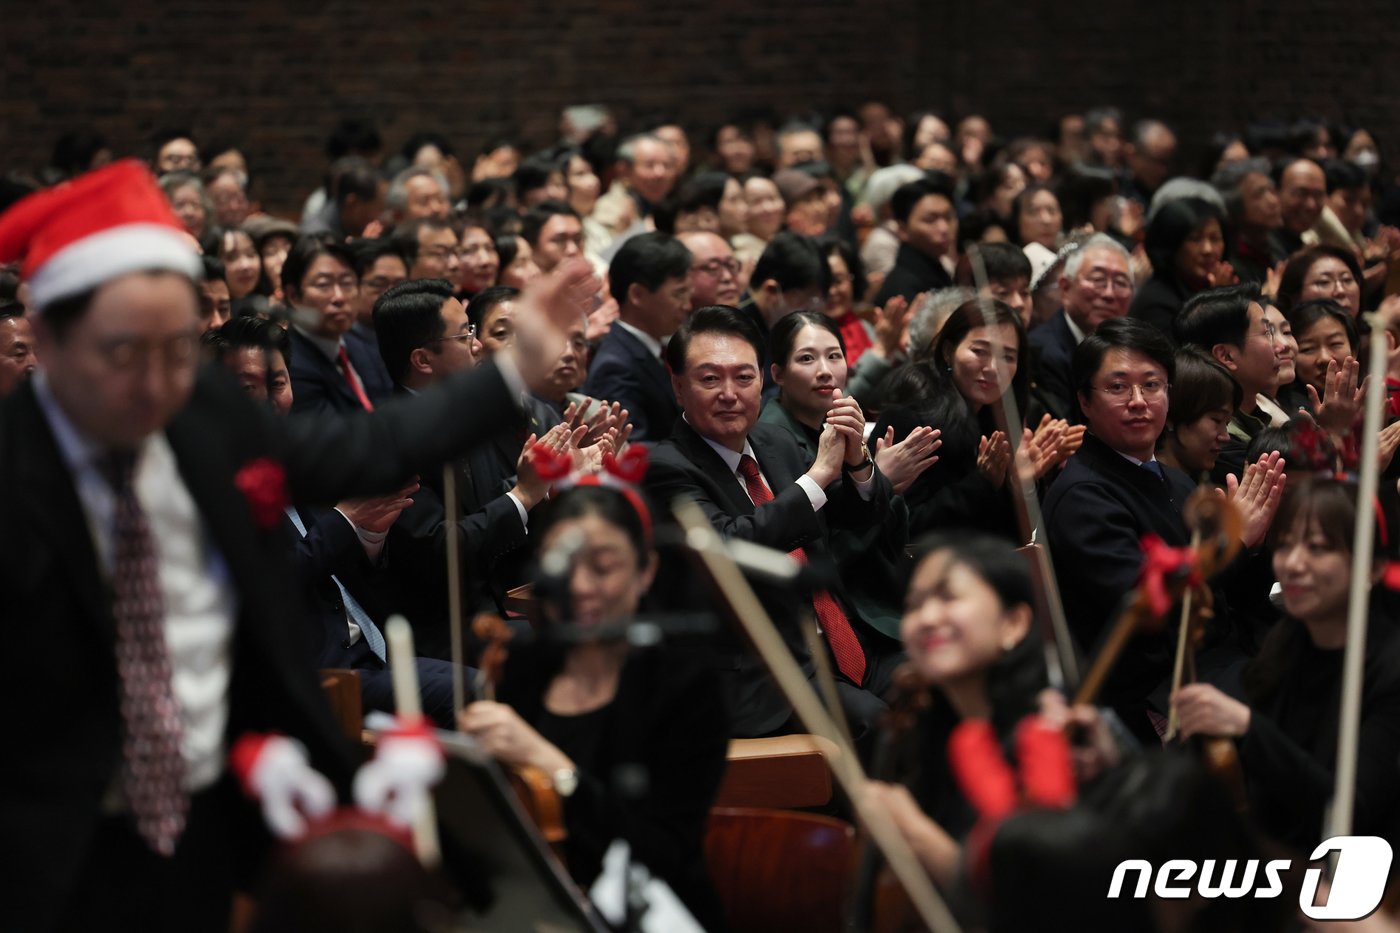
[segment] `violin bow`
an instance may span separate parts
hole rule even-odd
[[[1386,323],[1378,311],[1366,315],[1371,333],[1368,385],[1365,403],[1352,557],[1334,796],[1324,827],[1324,837],[1350,835],[1353,821],[1368,608],[1375,521],[1370,519],[1378,489],[1378,450],[1385,394],[1386,348]]]
[[[1173,672],[1169,697],[1173,697],[1182,685],[1191,626],[1193,597],[1196,589],[1188,584],[1182,598],[1182,606],[1178,624],[1177,641]],[[1168,742],[1176,737],[1179,725],[1177,709],[1174,703],[1169,702],[1168,724],[1163,740]],[[1190,546],[1192,553],[1199,553],[1201,538],[1201,528],[1193,528]]]
[[[443,491],[444,525],[446,529],[446,555],[452,666],[453,709],[458,712],[465,707],[465,669],[462,622],[461,564],[457,489],[454,465],[451,460],[443,465]]]
[[[688,546],[699,556],[720,594],[743,628],[806,729],[831,741],[838,748],[838,754],[825,760],[926,925],[933,933],[959,933],[960,929],[953,915],[895,824],[882,809],[871,806],[864,791],[868,780],[855,753],[803,674],[757,596],[724,549],[721,540],[699,507],[687,499],[678,499],[672,506],[677,520],[686,533]]]
[[[1000,428],[1006,434],[1012,453],[1009,470],[1021,493],[1014,498],[1022,539],[1035,546],[1033,551],[1044,587],[1049,618],[1038,625],[1044,644],[1049,685],[1067,697],[1075,692],[1080,683],[1078,663],[1048,545],[1037,541],[1044,523],[1034,479],[1023,480],[1016,468],[1016,456],[1022,444],[1024,426],[1018,404],[1011,387],[1012,381],[996,333],[994,312],[985,291],[988,284],[984,262],[978,246],[969,245],[968,256],[974,279],[978,304],[987,328],[1000,383],[1006,386],[996,410]],[[1018,366],[1029,365],[1029,360],[1018,358]]]

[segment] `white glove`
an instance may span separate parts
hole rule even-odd
[[[280,735],[247,735],[240,739],[231,753],[233,767],[248,794],[260,800],[266,822],[275,835],[283,839],[298,838],[306,833],[307,818],[320,819],[328,815],[336,805],[336,793],[330,782],[310,766],[302,743]]]
[[[439,742],[425,721],[420,718],[408,724],[400,718],[396,729],[380,734],[374,759],[362,766],[356,775],[353,787],[355,801],[362,809],[383,814],[391,823],[403,827],[410,827],[429,798],[430,789],[442,778],[445,771],[445,759]]]

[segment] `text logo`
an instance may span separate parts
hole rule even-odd
[[[1149,889],[1160,898],[1188,898],[1194,892],[1204,898],[1276,898],[1284,891],[1280,876],[1292,866],[1290,860],[1205,860],[1199,863],[1183,859],[1168,860],[1155,869],[1147,860],[1131,859],[1116,866],[1107,896],[1112,899],[1122,896],[1130,875],[1135,879],[1127,897],[1145,898]],[[1337,852],[1336,867],[1324,905],[1315,904],[1323,870],[1317,867],[1306,869],[1298,906],[1308,918],[1330,920],[1357,920],[1369,916],[1380,905],[1393,856],[1391,846],[1385,839],[1373,836],[1336,836],[1321,843],[1312,853],[1309,861],[1317,861]]]

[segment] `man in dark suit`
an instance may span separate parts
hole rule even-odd
[[[356,319],[355,304],[359,283],[354,257],[347,246],[310,236],[300,238],[289,251],[282,270],[283,290],[292,309],[292,358],[290,362],[295,412],[341,412],[371,411],[389,399],[393,388],[381,361],[368,340],[350,333]]]
[[[948,268],[943,265],[943,260],[951,255],[956,244],[958,222],[951,179],[935,170],[922,179],[908,183],[896,189],[890,203],[900,244],[894,266],[886,277],[873,303],[882,307],[892,297],[899,296],[911,301],[920,293],[947,287],[954,284]]]
[[[673,237],[660,233],[645,233],[626,240],[609,266],[609,289],[619,305],[619,315],[599,345],[591,363],[583,391],[590,396],[619,403],[629,411],[634,428],[633,441],[657,442],[667,437],[679,411],[662,357],[662,341],[675,332],[690,311],[690,251]]]
[[[37,315],[33,326],[43,365],[33,381],[0,403],[0,483],[13,494],[0,499],[9,557],[0,567],[7,645],[22,659],[0,685],[0,703],[29,711],[10,730],[15,750],[0,776],[0,835],[14,854],[0,884],[8,922],[19,929],[226,929],[234,872],[246,869],[257,820],[247,818],[223,759],[232,742],[247,731],[281,731],[304,742],[313,764],[346,791],[350,766],[308,665],[286,634],[302,623],[276,538],[287,494],[319,502],[392,489],[520,414],[515,398],[541,371],[541,342],[555,343],[593,282],[581,268],[555,280],[518,320],[534,328],[499,364],[480,369],[413,404],[365,418],[281,419],[249,399],[222,372],[198,376],[197,259],[153,179],[141,164],[128,160],[25,199],[0,218],[0,262],[21,259]]]
[[[646,480],[647,490],[663,504],[685,496],[700,505],[722,536],[743,539],[815,560],[828,557],[828,525],[863,531],[880,521],[890,504],[890,483],[876,470],[862,439],[863,418],[854,400],[837,398],[828,414],[814,463],[809,468],[796,440],[782,426],[758,423],[761,382],[759,367],[762,339],[746,318],[734,309],[717,306],[696,311],[672,338],[667,350],[676,393],[685,411],[668,440],[654,448]],[[899,645],[860,619],[842,595],[838,584],[800,605],[790,589],[767,588],[759,593],[796,658],[810,674],[813,668],[799,628],[799,615],[812,611],[820,621],[833,656],[842,702],[857,736],[870,728],[884,704],[878,699],[902,655]],[[736,642],[720,650],[720,664],[738,736],[758,736],[792,730],[791,711],[759,660]]]
[[[1029,339],[1033,354],[1034,394],[1054,418],[1073,420],[1075,391],[1070,364],[1077,346],[1105,321],[1123,317],[1127,314],[1133,295],[1133,283],[1129,256],[1122,246],[1105,234],[1095,234],[1066,259],[1059,283],[1064,304],[1044,325],[1031,331]]]
[[[524,581],[529,513],[545,496],[547,489],[524,456],[516,461],[517,479],[508,491],[498,490],[499,468],[491,444],[481,444],[453,462],[454,485],[459,510],[449,523],[444,511],[442,469],[422,477],[413,502],[387,531],[385,569],[391,591],[381,597],[413,622],[420,653],[431,657],[450,658],[450,633],[447,627],[445,550],[448,530],[455,523],[468,573],[465,605],[468,611],[488,610],[504,613],[505,590]],[[407,281],[386,291],[374,309],[375,329],[380,338],[379,351],[400,395],[415,396],[457,373],[474,368],[479,345],[461,302],[455,298],[452,284],[443,278]],[[505,558],[520,554],[503,575]]]
[[[1171,547],[1187,547],[1191,540],[1181,511],[1196,485],[1184,474],[1160,463],[1155,456],[1156,442],[1166,422],[1174,360],[1171,346],[1155,327],[1133,318],[1107,322],[1077,348],[1074,360],[1075,386],[1088,429],[1083,443],[1051,487],[1044,504],[1044,523],[1071,629],[1082,648],[1094,651],[1116,620],[1122,599],[1136,587],[1144,559],[1142,537],[1151,533]],[[1125,724],[1138,736],[1151,741],[1156,735],[1146,713],[1150,696],[1158,713],[1166,715],[1164,679],[1171,675],[1175,631],[1161,630],[1135,634],[1103,688],[1101,701],[1115,708]],[[1263,507],[1246,511],[1243,541],[1247,548],[1260,545],[1277,504],[1277,495],[1263,497]],[[1217,614],[1210,637],[1214,645],[1226,622],[1225,611],[1217,596]],[[1270,485],[1282,482],[1277,470],[1260,480]]]

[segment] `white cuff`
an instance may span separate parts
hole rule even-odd
[[[506,495],[514,505],[519,516],[522,525],[528,534],[529,529],[528,522],[528,512],[522,502],[513,491],[508,491]]]
[[[826,493],[813,479],[804,474],[795,481],[796,485],[803,489],[810,501],[814,512],[822,509],[828,500]]]

